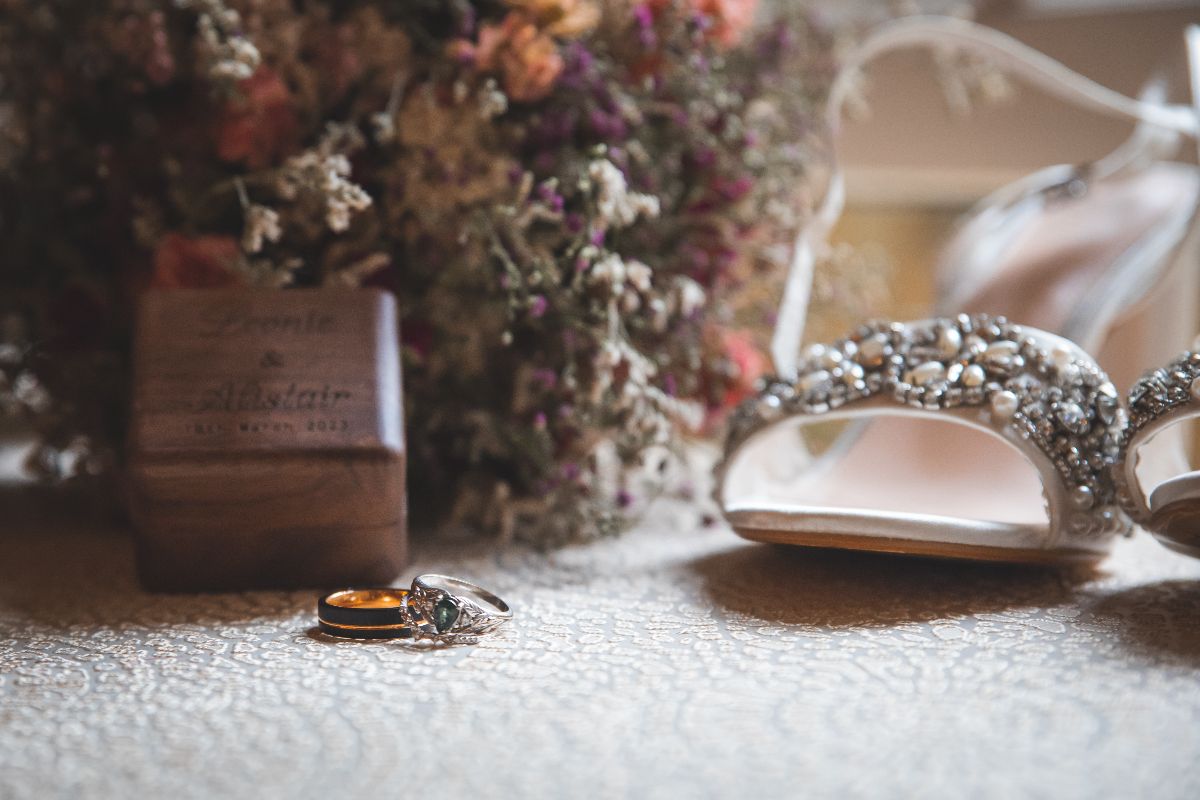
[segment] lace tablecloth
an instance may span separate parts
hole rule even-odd
[[[415,570],[437,570],[475,579],[510,600],[517,616],[509,631],[471,646],[433,647],[399,643],[335,643],[316,636],[311,592],[158,597],[138,591],[125,532],[65,521],[21,492],[0,508],[0,797],[320,798],[361,796],[506,797],[973,797],[1200,798],[1200,564],[1166,552],[1144,536],[1124,543],[1100,572],[1081,574],[784,549],[744,543],[720,526],[703,529],[686,506],[663,502],[625,538],[549,554],[463,545],[418,545]]]

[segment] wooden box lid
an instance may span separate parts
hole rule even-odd
[[[130,452],[135,459],[198,452],[244,453],[248,452],[376,448],[397,452],[404,451],[395,298],[378,290],[320,289],[279,291],[193,290],[149,293],[141,303],[135,343],[133,409],[130,431]]]

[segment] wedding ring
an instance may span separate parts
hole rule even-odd
[[[464,580],[443,575],[428,574],[415,577],[410,590],[407,605],[412,623],[421,634],[440,637],[472,636],[491,632],[512,618],[512,611],[505,602],[490,592]]]
[[[393,588],[371,588],[367,589],[343,589],[321,597],[317,604],[318,628],[325,634],[341,638],[358,639],[410,639],[416,637],[416,631],[406,608],[410,594],[409,590]]]

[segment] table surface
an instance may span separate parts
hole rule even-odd
[[[633,532],[619,539],[547,553],[480,544],[418,543],[415,571],[439,571],[475,579],[511,601],[517,616],[508,631],[470,646],[332,642],[314,633],[314,596],[310,592],[172,596],[144,594],[135,583],[130,542],[124,531],[59,513],[73,504],[20,491],[0,499],[0,797],[339,797],[416,792],[455,797],[965,797],[1200,797],[1200,563],[1171,554],[1143,535],[1121,543],[1100,571],[1076,573],[782,548],[744,543],[722,526],[700,527],[694,507],[662,501]]]

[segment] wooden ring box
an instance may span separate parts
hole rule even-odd
[[[128,453],[128,502],[136,529],[139,574],[146,588],[159,591],[208,591],[334,587],[350,583],[385,584],[396,578],[406,561],[405,451],[397,317],[394,297],[382,291],[351,289],[278,290],[190,290],[147,293],[140,302],[134,346],[134,384]]]

